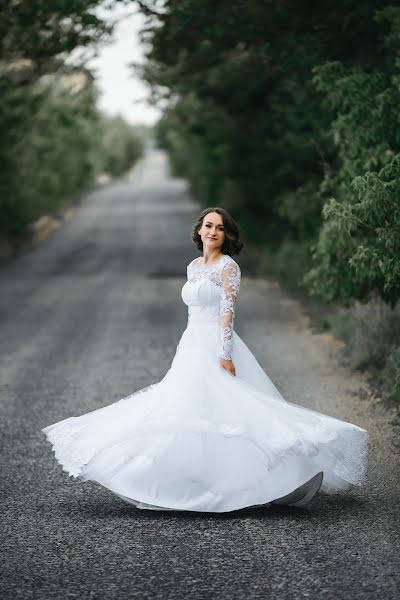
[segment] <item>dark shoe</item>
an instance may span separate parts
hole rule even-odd
[[[323,477],[323,472],[319,472],[311,479],[292,492],[285,496],[272,501],[271,504],[301,507],[309,503],[317,493],[322,485]]]

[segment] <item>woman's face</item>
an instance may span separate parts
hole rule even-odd
[[[223,219],[219,213],[211,212],[204,217],[202,226],[198,231],[203,243],[203,251],[206,247],[209,250],[220,248],[224,242],[225,238]]]

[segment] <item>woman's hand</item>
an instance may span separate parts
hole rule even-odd
[[[219,364],[227,371],[231,374],[231,375],[236,376],[235,366],[234,365],[232,361],[233,360],[219,359]]]

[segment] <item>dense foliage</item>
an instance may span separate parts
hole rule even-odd
[[[355,298],[365,298],[374,290],[393,305],[399,297],[399,166],[400,126],[398,117],[400,9],[381,0],[301,3],[293,0],[283,3],[265,3],[237,0],[199,3],[193,0],[140,3],[150,22],[144,36],[150,47],[142,74],[152,86],[154,100],[168,104],[158,128],[158,140],[169,151],[174,171],[189,178],[194,193],[204,205],[222,204],[233,212],[244,228],[247,241],[257,246],[272,268],[295,279],[301,286],[304,273],[310,290],[326,298],[346,303]]]
[[[325,202],[322,213],[325,220],[321,229],[313,255],[316,264],[306,278],[313,291],[322,293],[326,299],[338,299],[345,304],[352,298],[363,299],[376,292],[393,307],[400,297],[400,119],[399,106],[400,60],[395,51],[400,45],[400,10],[389,9],[379,12],[378,20],[391,19],[392,29],[385,39],[386,45],[394,51],[388,55],[385,72],[377,69],[367,71],[358,67],[345,68],[341,63],[329,63],[315,69],[314,81],[317,89],[324,93],[325,100],[334,111],[335,117],[331,124],[329,132],[335,145],[336,155],[335,168],[327,167],[320,187],[321,195],[329,193],[334,195]]]
[[[103,171],[118,176],[136,162],[142,151],[142,139],[135,130],[118,118],[108,120],[96,109],[96,90],[91,73],[78,63],[73,67],[65,60],[71,51],[95,43],[111,29],[92,12],[100,1],[77,0],[72,2],[15,2],[0,7],[0,92],[1,98],[0,129],[0,236],[15,247],[29,234],[29,223],[45,212],[54,212],[60,204],[94,182],[97,174]]]
[[[135,127],[129,126],[123,118],[119,117],[107,118],[103,117],[101,120],[101,137],[98,145],[96,149],[96,153],[98,160],[97,170],[103,171],[113,176],[118,176],[128,171],[137,161],[143,153],[145,136],[144,129],[140,127]]]

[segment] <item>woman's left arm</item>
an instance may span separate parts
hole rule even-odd
[[[222,363],[232,360],[233,342],[233,331],[236,303],[239,292],[241,276],[240,267],[234,262],[229,262],[224,268],[221,275],[222,285],[222,290],[220,302],[220,336],[219,357],[224,368],[227,367]],[[228,370],[232,372],[232,369],[226,369]]]

